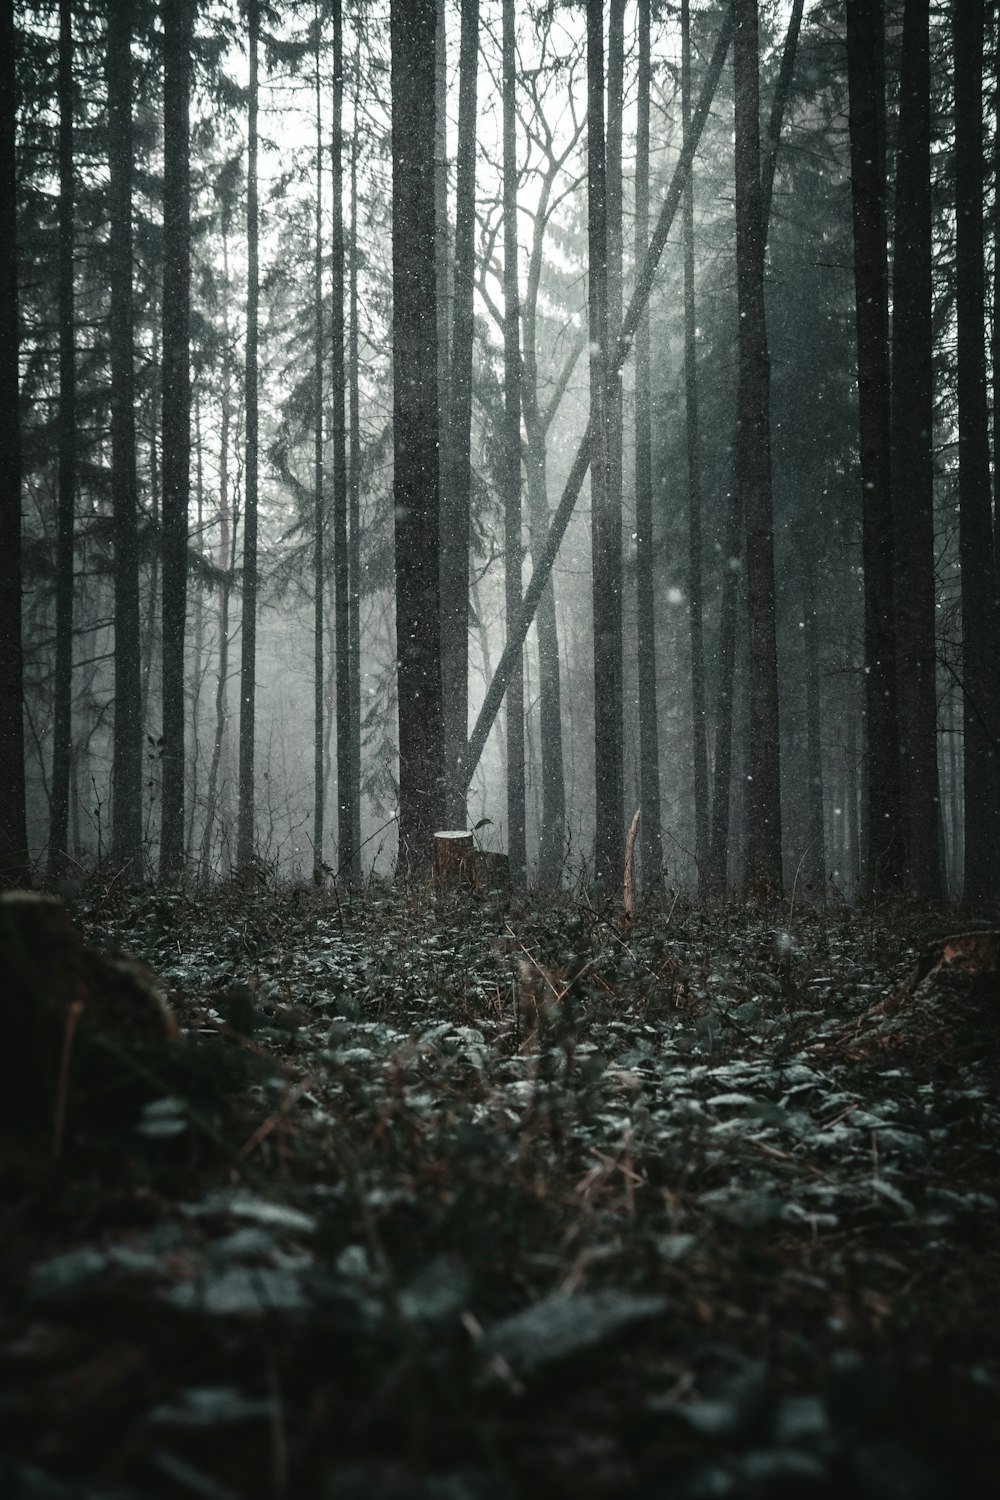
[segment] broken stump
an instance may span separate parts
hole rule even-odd
[[[472,875],[473,834],[465,829],[437,831],[434,836],[435,846],[433,877],[435,884],[448,886],[471,882]]]

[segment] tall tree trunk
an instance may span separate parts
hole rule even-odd
[[[191,0],[176,0],[164,10],[164,221],[162,451],[163,483],[162,534],[162,771],[160,857],[160,876],[178,873],[183,867],[184,841],[185,642],[187,578],[188,515],[190,484],[190,110],[192,18]]]
[[[353,826],[351,836],[352,867],[349,873],[354,878],[361,878],[361,664],[360,647],[361,569],[360,512],[361,458],[360,415],[357,193],[358,130],[360,87],[360,51],[358,47],[355,56],[354,128],[351,147],[349,313],[349,399],[350,455],[348,478],[350,620],[350,773]]]
[[[448,213],[448,88],[447,71],[446,0],[437,0],[435,35],[434,200],[435,218],[437,349],[439,430],[443,457],[439,465],[439,484],[443,494],[447,473],[448,415],[450,408],[449,309],[450,259],[450,239]]]
[[[863,520],[863,558],[865,581],[865,654],[868,754],[868,884],[872,893],[897,888],[901,869],[898,732],[895,661],[896,643],[890,449],[890,406],[884,144],[882,122],[884,107],[884,25],[881,0],[847,0],[847,49],[851,151]]]
[[[993,564],[985,326],[983,98],[982,71],[985,25],[983,0],[957,0],[953,7],[955,98],[956,301],[958,324],[958,399],[965,822],[964,895],[966,901],[989,901],[997,890],[998,788],[996,664],[998,641],[997,575]]]
[[[23,720],[23,667],[21,625],[21,454],[18,409],[19,383],[19,333],[17,263],[17,180],[15,151],[17,106],[14,9],[13,0],[0,0],[0,885],[14,885],[30,880],[26,827]]]
[[[822,744],[822,705],[819,620],[815,539],[806,533],[800,545],[803,584],[801,605],[804,629],[806,736],[806,803],[805,848],[801,863],[801,877],[813,885],[819,898],[824,899],[826,890],[827,855],[824,813],[824,786]]]
[[[782,856],[780,790],[780,751],[770,430],[770,372],[764,301],[764,231],[761,188],[757,0],[738,0],[734,47],[736,166],[736,246],[739,323],[739,422],[736,463],[737,479],[745,521],[750,665],[749,729],[751,778],[748,790],[748,842],[745,877],[748,888],[779,894],[782,887]]]
[[[607,42],[607,121],[605,151],[606,227],[606,253],[607,361],[619,338],[623,313],[623,140],[625,0],[610,0]],[[613,579],[616,622],[611,625],[615,633],[618,707],[618,742],[617,755],[622,803],[620,819],[624,830],[624,803],[625,687],[623,645],[624,578],[622,568],[623,540],[623,409],[621,372],[607,382],[606,411],[608,442],[608,482],[607,499],[609,526],[617,516],[617,555],[608,560],[618,575]]]
[[[896,547],[896,606],[898,694],[903,842],[906,888],[923,900],[940,899],[939,810],[935,622],[933,422],[932,241],[929,0],[906,0],[903,24],[894,220],[891,426],[891,484]]]
[[[313,878],[320,885],[324,875],[325,754],[324,749],[325,693],[324,659],[325,599],[325,512],[323,442],[324,357],[322,204],[323,150],[320,65],[322,37],[322,18],[317,4],[315,24],[316,36],[315,83],[316,164],[313,287],[314,313],[314,402],[313,421],[314,453],[313,562],[314,610],[314,773]]]
[[[699,890],[704,892],[710,880],[709,861],[709,811],[705,652],[704,645],[701,468],[697,360],[694,237],[694,172],[688,178],[683,199],[684,271],[684,348],[688,522],[688,569],[695,846]],[[685,137],[690,129],[691,98],[690,0],[682,0],[681,18],[682,34],[682,118]]]
[[[472,383],[474,330],[476,129],[479,39],[479,0],[462,0],[459,69],[459,104],[456,194],[453,321],[450,375],[450,409],[447,444],[448,478],[442,494],[441,592],[442,596],[442,652],[447,782],[447,821],[452,828],[467,826],[466,783],[463,767],[468,731],[468,673]]]
[[[192,639],[192,678],[190,782],[190,794],[187,801],[185,847],[185,861],[191,864],[194,860],[194,829],[199,800],[199,779],[201,752],[201,697],[204,678],[204,637],[205,589],[203,580],[199,577],[195,581]],[[195,532],[200,552],[204,533],[204,447],[202,438],[201,403],[196,389],[193,394],[193,428],[195,468]]]
[[[435,277],[434,145],[434,92],[436,0],[391,0],[391,60],[393,196],[393,379],[394,517],[399,748],[399,827],[401,871],[425,871],[430,863],[433,833],[444,817],[444,747],[441,680],[436,282]]]
[[[134,160],[132,108],[133,84],[132,56],[133,0],[109,0],[106,65],[108,104],[109,210],[111,397],[111,492],[114,547],[114,720],[112,776],[112,862],[134,881],[142,876],[142,738],[140,660],[139,568],[135,423],[132,191]]]
[[[611,495],[608,426],[609,376],[613,373],[609,356],[607,287],[608,238],[604,122],[604,37],[602,0],[587,0],[588,149],[588,293],[590,352],[590,395],[594,697],[595,743],[595,873],[599,881],[610,885],[621,877],[623,848],[621,625],[621,516]]]
[[[580,442],[547,534],[539,553],[524,597],[517,631],[507,644],[490,681],[478,718],[470,736],[465,768],[470,782],[502,702],[511,670],[518,656],[551,573],[552,568],[591,462],[594,426],[591,419]],[[623,321],[621,337],[611,357],[609,373],[615,377],[625,361],[642,312],[648,300],[653,281],[719,81],[732,38],[734,8],[732,2],[725,11],[694,116],[690,135],[677,163]]]
[[[332,317],[331,340],[333,361],[331,375],[333,403],[333,531],[335,602],[335,669],[338,824],[337,868],[349,878],[355,865],[352,847],[354,820],[351,766],[350,605],[350,570],[348,550],[348,494],[346,444],[345,295],[345,257],[343,211],[343,37],[341,0],[333,4],[333,131],[331,187],[332,199],[332,284],[331,297]]]
[[[207,878],[211,872],[211,860],[219,797],[219,778],[228,722],[229,628],[231,596],[230,571],[234,558],[230,503],[230,463],[232,416],[232,384],[228,358],[231,343],[227,302],[223,308],[223,337],[227,355],[223,373],[219,457],[219,543],[215,565],[225,574],[219,593],[218,628],[218,672],[216,681],[214,730],[206,793],[205,819],[202,832],[200,860],[202,878]],[[228,285],[228,257],[225,236],[223,240],[225,281]]]
[[[741,545],[741,497],[738,483],[733,482],[728,492],[722,552],[724,561],[717,661],[717,699],[708,866],[710,886],[721,890],[726,884],[729,846],[734,684]],[[793,0],[780,68],[769,117],[762,175],[762,215],[764,243],[766,248],[777,163],[783,121],[792,82],[805,0]]]
[[[504,253],[504,524],[506,633],[509,639],[518,621],[522,594],[521,479],[520,301],[518,274],[516,123],[516,62],[513,0],[503,0],[502,23],[503,75],[503,231]],[[507,689],[507,799],[508,851],[512,883],[522,887],[526,878],[523,654],[520,663],[514,666]]]
[[[59,0],[58,94],[59,98],[59,201],[58,216],[59,264],[59,458],[56,564],[56,608],[51,809],[48,856],[49,874],[55,875],[65,868],[68,855],[70,768],[72,749],[73,605],[76,468],[75,300],[74,289],[75,171],[74,167],[73,68],[74,61],[73,10],[71,0]]]
[[[242,596],[237,851],[237,867],[245,868],[253,858],[255,838],[255,791],[256,661],[259,436],[259,212],[258,158],[259,62],[260,0],[247,0],[249,70],[248,97],[247,228],[247,324],[245,358],[245,487]]]
[[[650,324],[648,304],[641,315],[636,332],[635,415],[636,603],[639,743],[640,847],[643,880],[648,886],[658,876],[663,864],[660,793],[653,557],[652,456]],[[650,0],[639,0],[638,17],[637,132],[635,180],[635,260],[637,268],[646,252],[649,236]]]

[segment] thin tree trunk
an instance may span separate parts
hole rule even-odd
[[[333,360],[331,374],[333,406],[333,536],[335,599],[335,645],[336,747],[338,814],[337,835],[338,841],[337,868],[349,877],[354,867],[352,844],[354,821],[351,769],[350,619],[348,533],[348,494],[346,444],[345,301],[345,262],[343,205],[343,37],[341,0],[333,4],[333,130],[331,183],[332,205],[332,282],[331,297],[332,317],[331,340]]]
[[[697,366],[695,273],[694,248],[694,172],[688,178],[683,199],[684,269],[684,348],[688,525],[688,584],[691,666],[692,741],[695,832],[695,847],[699,891],[704,892],[710,882],[709,855],[709,813],[708,752],[703,604],[702,512],[699,401]],[[690,0],[682,0],[682,119],[685,136],[690,128],[691,98]]]
[[[73,80],[74,50],[72,0],[59,0],[59,46],[58,69],[59,118],[59,222],[59,459],[56,564],[56,608],[51,809],[48,856],[49,874],[56,875],[66,867],[68,853],[70,769],[72,749],[73,606],[76,466],[75,296],[74,291],[75,183],[74,155]]]
[[[623,137],[625,0],[610,0],[607,43],[607,122],[605,152],[606,225],[606,360],[619,339],[623,313]],[[617,776],[622,800],[618,816],[624,834],[625,714],[625,683],[623,654],[624,586],[622,567],[623,537],[623,409],[621,372],[606,384],[606,411],[608,450],[607,510],[609,527],[617,525],[617,544],[608,559],[612,586],[614,663],[617,679]],[[618,861],[623,869],[624,849],[622,845]]]
[[[593,602],[593,664],[595,744],[595,873],[598,880],[609,885],[620,878],[623,860],[623,836],[621,638],[621,518],[611,495],[608,426],[609,385],[612,369],[609,354],[607,290],[608,239],[604,121],[604,37],[602,0],[587,0],[588,152],[588,296],[590,351],[590,399]]]
[[[803,614],[806,693],[806,846],[802,863],[802,875],[814,888],[819,899],[824,899],[826,890],[827,856],[824,811],[824,785],[822,743],[822,697],[817,576],[814,538],[806,535],[800,548],[803,582],[802,610]]]
[[[140,663],[139,570],[135,422],[132,193],[134,161],[132,109],[133,75],[131,52],[134,9],[132,0],[109,0],[106,59],[108,104],[109,207],[111,394],[111,491],[114,546],[114,672],[115,676],[112,780],[112,862],[132,881],[142,876],[142,741]]]
[[[736,168],[736,249],[739,322],[739,424],[737,446],[737,479],[746,526],[746,564],[750,661],[748,831],[745,879],[749,889],[780,895],[782,887],[782,855],[780,789],[780,748],[770,430],[770,371],[764,303],[764,228],[762,212],[759,113],[758,0],[739,0],[734,41]]]
[[[160,877],[181,872],[184,857],[185,661],[188,523],[190,487],[190,110],[192,17],[191,0],[176,0],[164,10],[164,213],[162,452],[163,483],[162,530],[162,756]]]
[[[350,776],[353,825],[351,836],[352,865],[348,875],[359,880],[361,872],[361,666],[360,643],[361,573],[360,508],[361,467],[357,204],[358,121],[360,90],[360,50],[355,58],[354,128],[351,147],[349,313],[349,399],[350,455],[348,477],[350,619]]]
[[[989,433],[985,347],[984,184],[982,67],[985,25],[983,0],[962,0],[953,7],[955,97],[956,302],[958,325],[958,395],[965,831],[964,897],[967,902],[991,900],[997,887],[998,787],[996,669],[998,642],[997,574],[994,567],[989,460]]]
[[[231,379],[227,356],[222,388],[219,463],[219,518],[220,530],[217,567],[225,573],[220,590],[218,622],[219,656],[215,698],[215,723],[206,792],[206,807],[200,854],[201,875],[206,879],[211,872],[211,859],[218,805],[219,776],[228,722],[229,629],[231,595],[230,572],[232,557],[230,494],[230,464],[232,409]],[[223,335],[227,352],[231,348],[227,301],[223,309]],[[229,258],[226,254],[223,265],[227,268]]]
[[[463,765],[468,733],[468,673],[472,383],[474,330],[476,129],[479,39],[479,0],[462,0],[459,70],[459,103],[455,233],[453,322],[450,379],[450,411],[447,442],[448,480],[442,492],[442,666],[444,699],[447,783],[447,817],[450,828],[467,826],[466,783]]]
[[[890,409],[884,144],[881,125],[884,102],[884,25],[881,0],[847,0],[847,48],[856,290],[865,598],[865,659],[867,702],[869,829],[867,880],[872,893],[898,887],[901,865],[899,798],[899,753],[895,661],[896,643],[890,449]]]
[[[247,240],[247,326],[245,360],[245,486],[242,595],[237,850],[237,868],[245,868],[253,858],[255,839],[255,784],[256,664],[259,435],[259,198],[258,173],[259,50],[260,0],[248,0],[249,83],[248,88]]]
[[[516,123],[515,102],[516,62],[513,0],[502,0],[503,83],[504,401],[504,505],[505,613],[507,638],[516,627],[522,594],[521,483],[520,300],[518,278]],[[507,836],[512,885],[524,886],[526,875],[523,654],[512,672],[507,689]]]
[[[922,900],[937,901],[941,895],[939,847],[934,546],[932,250],[929,0],[906,0],[903,25],[894,226],[891,423],[891,472],[893,517],[895,521],[897,658],[902,817],[906,886]]]
[[[190,864],[194,859],[194,829],[199,793],[199,779],[201,748],[200,724],[201,716],[201,695],[203,683],[205,593],[203,581],[199,577],[195,582],[192,641],[192,694],[191,717],[192,731],[190,765],[190,793],[187,806],[187,825],[185,839],[185,859]],[[201,403],[195,390],[193,401],[196,528],[199,551],[204,533],[204,467],[201,416]]]
[[[507,681],[531,624],[591,462],[592,427],[589,421],[569,471],[559,502],[524,595],[518,629],[506,646],[493,674],[469,742],[465,770],[470,781],[504,697]],[[725,11],[695,113],[689,141],[682,149],[639,276],[636,281],[623,322],[622,333],[610,361],[609,376],[616,378],[627,356],[640,317],[648,299],[658,264],[678,207],[685,182],[712,103],[732,37],[733,7],[731,3]]]
[[[730,814],[736,626],[741,552],[741,522],[739,485],[734,482],[728,492],[723,544],[723,567],[717,664],[717,692],[713,786],[709,840],[709,882],[714,889],[723,889],[727,878]],[[762,175],[762,217],[764,241],[766,247],[782,126],[792,82],[805,0],[794,0],[768,123]]]
[[[324,806],[325,802],[324,757],[325,683],[324,670],[325,588],[325,514],[323,442],[324,353],[322,201],[323,152],[320,63],[322,36],[322,19],[317,6],[316,17],[315,98],[316,162],[313,288],[314,308],[314,497],[313,520],[314,652],[314,771],[313,877],[317,885],[322,883],[324,872]]]
[[[433,834],[444,818],[444,742],[441,683],[439,482],[434,183],[435,57],[436,0],[391,0],[391,58],[393,194],[393,410],[397,676],[399,739],[399,860],[401,871],[425,872],[431,864]]]

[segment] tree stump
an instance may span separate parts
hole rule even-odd
[[[109,956],[83,942],[62,903],[53,897],[22,890],[0,894],[0,974],[4,979],[0,1016],[5,1044],[0,1049],[0,1118],[10,1122],[36,1123],[49,1118],[58,1092],[65,1093],[69,1066],[95,1034],[115,1033],[124,1040],[161,1043],[173,1040],[180,1034],[159,979],[133,956]]]
[[[472,880],[477,889],[501,891],[509,890],[511,883],[509,856],[506,854],[480,850],[474,850],[472,857]]]
[[[434,833],[435,849],[433,877],[434,883],[445,886],[472,882],[473,834],[465,830],[445,830]]]

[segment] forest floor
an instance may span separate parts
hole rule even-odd
[[[1000,1015],[995,978],[934,970],[912,993],[901,989],[926,941],[964,924],[944,914],[691,905],[660,892],[624,930],[619,908],[568,897],[405,894],[375,885],[360,893],[89,890],[74,902],[73,921],[93,945],[140,955],[167,986],[184,1039],[132,1046],[122,1032],[88,1084],[82,1047],[62,1137],[4,1126],[0,1175],[0,1494],[20,1500],[182,1500],[500,1500],[504,1497],[862,1496],[882,1500],[997,1493],[1000,1459]]]

